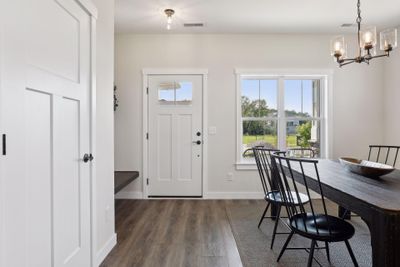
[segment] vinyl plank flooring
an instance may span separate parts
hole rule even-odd
[[[232,203],[221,200],[174,200],[117,200],[116,205],[116,230],[118,238],[118,243],[101,265],[101,267],[168,266],[179,267],[196,267],[219,266],[241,267],[242,265],[235,240],[233,236],[226,212],[225,205]]]
[[[201,259],[201,266],[205,266],[222,267],[229,267],[229,263],[228,262],[227,257],[221,256],[203,256]]]

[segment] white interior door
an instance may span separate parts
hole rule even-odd
[[[54,267],[63,266],[91,266],[90,219],[90,160],[86,163],[81,159],[85,153],[90,153],[91,26],[91,17],[76,0],[14,0],[7,1],[3,28],[2,56],[1,61],[1,133],[7,135],[7,148],[6,155],[2,155],[1,191],[3,207],[3,231],[0,238],[4,245],[1,262],[5,266]]]
[[[149,185],[148,192],[149,196],[202,196],[202,156],[203,138],[202,115],[202,92],[203,88],[202,79],[202,75],[148,75],[148,85],[149,91],[148,98],[149,116],[148,114],[149,136],[148,140],[149,156],[148,164],[149,176]]]

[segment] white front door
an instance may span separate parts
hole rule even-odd
[[[202,94],[203,88],[202,79],[202,75],[148,75],[148,99],[149,115],[148,119],[149,131],[148,143],[149,153],[148,167],[149,173],[149,179],[148,196],[202,196],[202,156],[203,138],[202,115]]]
[[[4,245],[0,260],[4,266],[54,267],[87,267],[91,265],[90,188],[90,161],[84,162],[82,158],[85,153],[90,154],[90,99],[91,77],[91,17],[76,0],[12,0],[5,3],[4,17],[1,66],[1,133],[6,135],[7,142],[6,153],[2,157],[1,189],[3,230],[1,234],[1,241]]]

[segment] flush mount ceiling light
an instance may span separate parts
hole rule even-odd
[[[167,18],[167,30],[170,30],[171,28],[172,21],[172,17],[175,13],[176,12],[172,9],[165,9],[164,12],[166,14]]]
[[[387,29],[381,32],[380,33],[380,50],[384,51],[384,54],[376,55],[377,36],[376,31],[376,27],[367,27],[361,24],[362,19],[361,17],[360,0],[357,0],[357,6],[358,16],[356,21],[358,29],[358,55],[353,58],[347,58],[347,45],[344,36],[339,36],[334,38],[331,42],[331,54],[340,67],[353,63],[365,63],[369,64],[370,60],[376,58],[385,57],[389,57],[391,51],[397,47],[397,29]]]

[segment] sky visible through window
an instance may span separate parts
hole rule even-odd
[[[192,83],[190,82],[179,82],[179,88],[176,89],[176,101],[191,101],[192,99]],[[174,101],[175,96],[174,89],[174,84],[175,83],[172,82],[168,83],[164,83],[166,84],[170,84],[172,88],[160,88],[159,91],[159,100],[168,101]]]
[[[290,111],[302,112],[307,113],[312,117],[313,103],[313,93],[312,80],[284,80],[285,92],[285,110]],[[246,96],[252,101],[260,99],[265,99],[269,109],[277,109],[278,80],[260,80],[242,79],[242,96]]]

